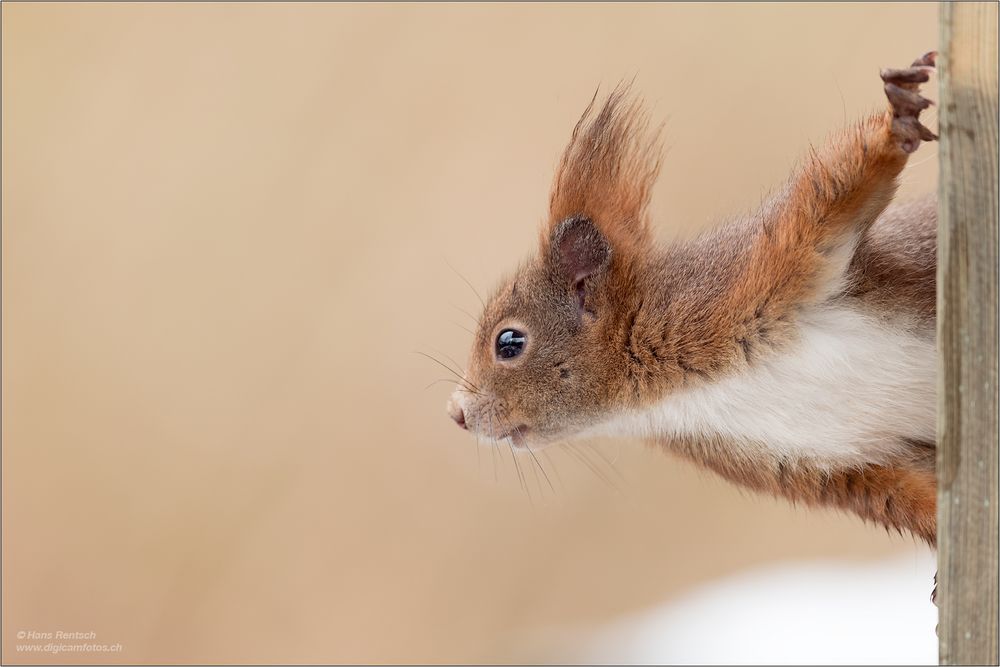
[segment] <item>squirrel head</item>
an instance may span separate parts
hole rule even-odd
[[[648,134],[646,119],[637,101],[629,99],[627,87],[618,87],[597,110],[593,99],[577,124],[555,174],[547,221],[541,231],[539,250],[493,293],[481,315],[464,383],[452,396],[447,411],[459,425],[493,440],[510,437],[514,444],[546,445],[585,430],[628,403],[631,395],[620,358],[627,351],[613,342],[641,293],[642,267],[653,243],[647,213],[651,190],[659,169],[659,142]]]

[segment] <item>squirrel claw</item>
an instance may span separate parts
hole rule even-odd
[[[921,141],[932,141],[937,139],[936,135],[919,122],[919,113],[934,103],[919,94],[920,84],[928,81],[930,73],[935,67],[937,52],[931,51],[914,61],[911,67],[903,69],[882,69],[880,75],[884,83],[884,89],[892,110],[892,133],[899,142],[900,148],[910,154],[917,149]]]
[[[936,67],[936,60],[938,53],[937,51],[930,51],[914,61],[911,66],[915,67],[921,66]]]
[[[922,83],[929,80],[929,72],[934,68],[922,66],[916,66],[905,69],[882,69],[879,74],[884,82],[891,82],[896,84],[911,83]]]

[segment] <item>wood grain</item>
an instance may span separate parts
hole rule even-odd
[[[941,10],[940,210],[938,284],[939,395],[938,462],[940,664],[998,664],[998,520],[997,249],[998,236],[997,93],[997,5],[992,3],[943,3]]]

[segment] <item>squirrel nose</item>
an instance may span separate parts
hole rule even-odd
[[[450,416],[460,428],[464,429],[468,429],[465,418],[464,412],[460,406],[455,405],[452,409]]]

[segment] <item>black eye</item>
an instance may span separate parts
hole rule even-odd
[[[496,353],[499,358],[504,359],[509,359],[518,356],[523,350],[526,338],[524,333],[511,329],[505,329],[499,335],[496,342]]]

